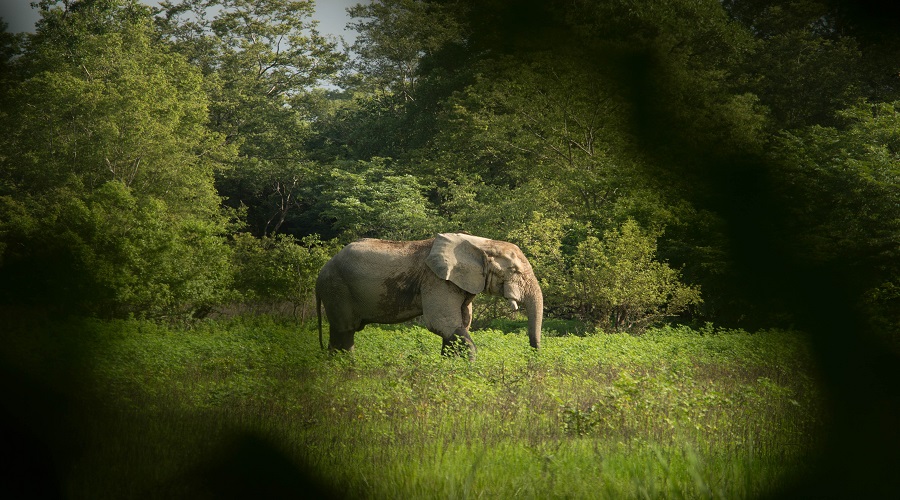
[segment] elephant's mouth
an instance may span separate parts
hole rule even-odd
[[[523,294],[520,288],[508,282],[505,282],[500,285],[500,295],[505,298],[513,311],[517,311],[519,308],[519,302],[521,302],[523,298]]]

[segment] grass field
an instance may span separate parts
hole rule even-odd
[[[763,495],[804,471],[823,438],[822,403],[804,336],[783,331],[750,332],[664,327],[635,337],[627,334],[566,335],[575,326],[547,320],[541,352],[530,351],[523,325],[506,322],[472,334],[479,349],[477,362],[439,356],[440,339],[417,326],[371,327],[357,335],[356,353],[328,356],[320,351],[315,331],[263,317],[204,323],[177,330],[142,321],[22,320],[9,330],[3,364],[39,396],[13,395],[31,402],[16,412],[36,441],[49,444],[63,494],[76,498],[201,497],[305,491],[350,498],[627,498],[684,497],[743,498]]]

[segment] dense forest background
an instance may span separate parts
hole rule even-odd
[[[715,327],[786,328],[808,333],[827,412],[824,451],[811,463],[818,475],[786,498],[865,485],[878,496],[895,497],[900,400],[900,8],[867,1],[807,0],[548,0],[383,0],[350,9],[357,38],[350,48],[317,33],[312,0],[171,0],[154,9],[133,0],[39,0],[40,19],[34,33],[16,35],[0,30],[0,311],[11,359],[51,350],[61,360],[88,360],[92,382],[99,366],[124,370],[133,354],[109,357],[90,343],[90,329],[106,329],[148,353],[146,329],[196,328],[216,360],[224,359],[222,337],[244,354],[246,339],[272,334],[259,327],[211,327],[195,318],[246,311],[283,310],[307,319],[317,270],[342,244],[361,237],[411,239],[460,230],[521,245],[541,281],[548,318],[632,333],[664,321],[691,322],[713,351],[735,357],[709,380],[719,382],[740,371],[754,384],[768,380],[744,358]],[[1,380],[9,407],[35,408],[27,418],[65,437],[82,435],[55,421],[70,405],[40,406],[41,388],[3,361]],[[318,383],[297,375],[317,370],[345,383],[344,361],[331,362],[314,347],[296,359],[261,350],[252,367],[284,366],[282,380]],[[674,328],[642,336],[561,337],[558,346],[610,346],[609,342],[680,342]],[[598,378],[596,362],[571,376],[572,358],[554,357],[547,348],[540,354],[569,380]],[[664,372],[666,356],[696,366],[699,352],[650,351],[643,364]],[[146,388],[185,358],[167,357],[134,376]],[[768,332],[739,338],[784,347],[796,334]],[[391,332],[377,330],[371,337],[396,353],[407,349]],[[806,382],[806,367],[777,366],[787,382]],[[346,421],[324,416],[340,432],[358,424],[358,413],[348,410]],[[411,370],[427,370],[431,361],[395,354]],[[267,386],[306,396],[317,392],[281,381]],[[399,371],[372,369],[391,380],[428,380]],[[183,347],[167,333],[158,335],[158,346],[175,352]],[[78,380],[55,361],[47,372],[63,381]],[[594,415],[595,407],[566,407],[564,415]],[[29,441],[13,452],[20,458],[37,448]],[[501,314],[484,300],[480,317]],[[660,390],[641,384],[641,402]],[[434,374],[458,368],[443,359]],[[334,410],[333,399],[323,398],[320,409]],[[298,413],[292,408],[284,419],[294,425]],[[610,405],[630,417],[634,407]],[[491,333],[499,347],[507,337]]]
[[[519,244],[537,269],[550,316],[583,318],[606,328],[631,329],[668,318],[746,327],[805,324],[812,311],[854,310],[853,322],[896,347],[900,305],[900,34],[886,13],[823,0],[492,2],[386,0],[349,9],[358,38],[350,48],[317,32],[310,0],[171,0],[154,10],[134,0],[39,1],[41,17],[34,34],[2,34],[0,86],[0,301],[105,317],[179,318],[204,315],[237,304],[285,303],[306,315],[316,270],[342,244],[360,237],[416,240],[444,231],[463,231]]]

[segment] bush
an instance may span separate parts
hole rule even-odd
[[[690,306],[702,303],[699,287],[685,285],[680,282],[680,273],[663,262],[656,261],[656,235],[643,232],[635,221],[629,220],[618,230],[606,231],[603,242],[595,237],[589,237],[578,246],[574,260],[572,272],[575,289],[581,303],[580,308],[581,314],[599,325],[616,331],[627,330],[641,330],[647,326],[664,318],[679,314]]]
[[[0,207],[0,234],[5,244],[0,271],[0,290],[4,291],[3,301],[9,303],[28,303],[108,317],[122,317],[130,314],[158,318],[202,314],[227,298],[231,276],[228,258],[229,250],[217,233],[222,229],[216,222],[176,213],[164,201],[148,196],[138,196],[128,187],[119,181],[109,181],[91,193],[83,193],[78,186],[60,188],[48,197],[26,197],[21,202],[5,196]]]
[[[292,236],[281,234],[271,237],[257,238],[248,233],[242,233],[234,236],[235,288],[246,304],[271,307],[285,303],[291,306],[293,315],[305,319],[310,314],[315,288],[315,282],[320,269],[336,250],[334,243],[321,241],[317,235],[307,236],[298,241]]]

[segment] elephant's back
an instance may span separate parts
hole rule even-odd
[[[430,250],[434,242],[434,238],[423,240],[401,241],[364,238],[347,245],[344,249],[350,252],[365,254],[382,254],[389,257],[403,257],[423,253],[427,254]]]
[[[329,272],[340,274],[344,279],[359,280],[375,279],[395,274],[399,272],[405,272],[423,262],[430,250],[434,240],[398,241],[371,239],[362,239],[347,245],[326,264],[326,268],[331,267]]]
[[[428,254],[435,240],[398,241],[374,239],[362,239],[346,245],[338,255],[345,252],[346,258],[358,262],[365,262],[381,266],[386,265],[390,266],[395,263],[408,266],[411,260],[424,259]]]

